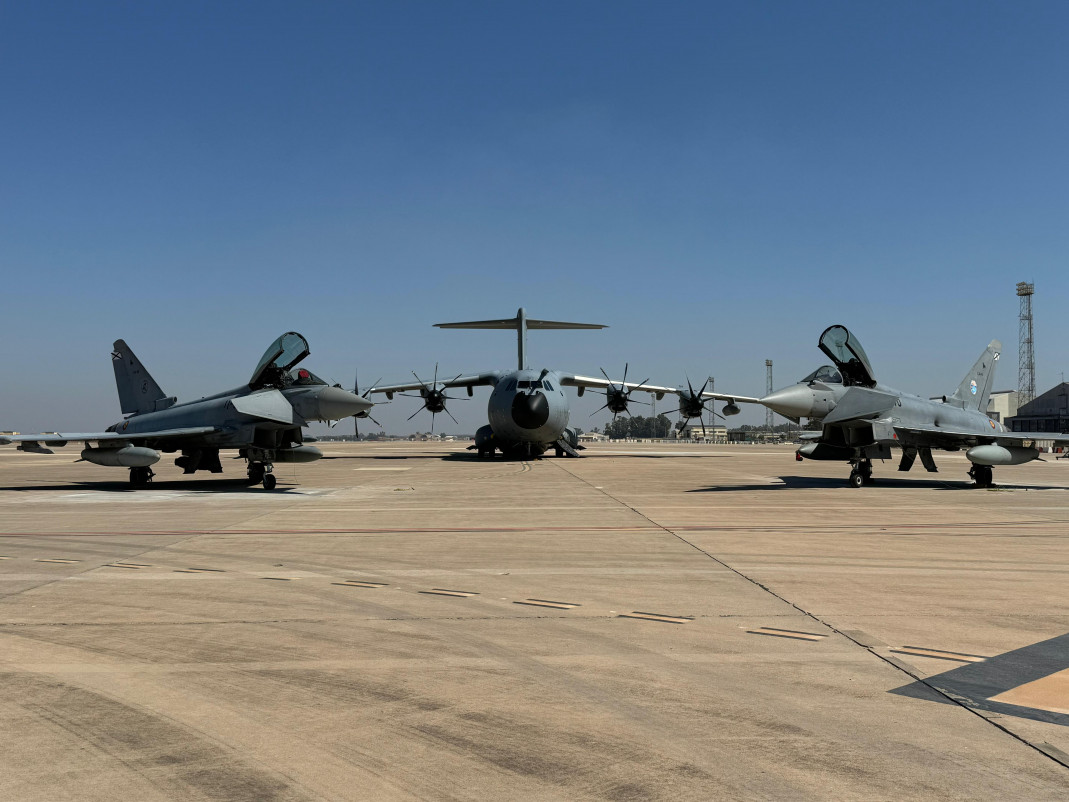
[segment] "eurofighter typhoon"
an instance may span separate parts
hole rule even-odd
[[[1067,445],[1069,437],[1052,433],[1010,431],[985,413],[1002,344],[996,339],[989,344],[953,394],[935,401],[908,394],[877,383],[869,358],[856,338],[842,325],[834,325],[824,331],[817,345],[835,364],[819,368],[797,383],[758,400],[761,404],[796,422],[803,417],[822,421],[822,431],[802,434],[809,442],[798,449],[799,458],[848,462],[851,466],[850,485],[859,488],[872,482],[872,459],[891,459],[893,447],[902,450],[898,471],[909,471],[918,457],[928,472],[937,472],[932,450],[957,451],[963,449],[971,465],[969,473],[978,488],[993,487],[993,466],[1018,465],[1040,458],[1037,440]]]
[[[365,412],[374,405],[368,399],[328,384],[305,368],[296,367],[310,352],[306,338],[295,332],[284,333],[267,348],[246,385],[184,404],[163,391],[123,339],[115,342],[111,356],[123,419],[102,432],[17,435],[0,435],[0,445],[18,442],[20,451],[48,454],[72,441],[85,443],[80,459],[97,465],[128,468],[131,485],[144,487],[154,476],[151,466],[161,460],[161,453],[182,453],[174,462],[187,474],[203,471],[221,474],[220,449],[236,449],[247,462],[248,481],[270,490],[277,484],[273,471],[274,462],[311,462],[322,458],[322,452],[305,442],[300,429],[310,421],[334,421]]]

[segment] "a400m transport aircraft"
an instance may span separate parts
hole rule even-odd
[[[488,403],[488,424],[477,429],[474,447],[480,457],[491,456],[497,451],[510,458],[536,458],[552,448],[558,456],[580,456],[577,430],[568,426],[570,413],[569,400],[562,387],[575,386],[580,397],[588,387],[605,390],[607,408],[615,415],[628,412],[631,393],[636,390],[656,395],[675,394],[680,398],[680,413],[687,418],[698,417],[712,398],[729,401],[723,412],[729,415],[739,413],[735,401],[758,402],[755,398],[738,397],[694,390],[692,386],[673,388],[630,382],[623,380],[601,379],[548,369],[534,370],[527,365],[527,330],[603,329],[605,325],[530,319],[521,307],[514,318],[435,324],[437,328],[516,330],[519,366],[513,371],[497,370],[467,375],[461,374],[448,381],[438,381],[437,370],[429,382],[416,377],[417,382],[374,387],[366,393],[384,393],[390,400],[396,395],[418,390],[423,405],[412,417],[422,409],[430,411],[433,416],[443,412],[451,416],[446,407],[448,388],[465,388],[470,398],[474,387],[486,385],[494,387]]]
[[[1069,445],[1069,436],[1057,433],[1007,431],[1002,423],[985,414],[1002,345],[998,340],[991,342],[951,396],[933,401],[878,384],[868,357],[855,337],[844,326],[836,325],[824,330],[817,345],[835,364],[821,367],[798,383],[776,391],[758,402],[795,422],[804,417],[823,421],[822,432],[803,433],[802,437],[811,441],[797,450],[800,458],[849,462],[852,467],[849,479],[851,485],[859,488],[872,482],[872,459],[891,459],[893,446],[903,451],[898,471],[909,471],[918,456],[928,472],[937,471],[931,450],[960,451],[963,447],[971,464],[969,473],[978,488],[992,487],[993,466],[1022,464],[1040,457],[1036,440]]]
[[[128,416],[103,432],[18,435],[0,435],[0,445],[18,442],[20,451],[53,454],[49,446],[61,447],[74,440],[86,443],[80,459],[99,465],[130,468],[130,482],[137,487],[147,484],[154,474],[150,467],[161,459],[160,451],[171,453],[182,450],[175,462],[187,475],[197,471],[222,472],[219,449],[236,449],[248,462],[248,480],[272,490],[277,482],[272,472],[274,462],[312,462],[323,457],[316,447],[304,444],[301,427],[310,421],[335,421],[364,412],[374,406],[370,400],[328,384],[307,369],[294,367],[311,353],[305,338],[296,332],[286,332],[268,347],[246,385],[198,400],[179,404],[176,397],[168,397],[122,339],[114,342],[112,360],[121,409]]]

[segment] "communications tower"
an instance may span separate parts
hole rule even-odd
[[[1016,286],[1016,293],[1020,298],[1019,327],[1019,361],[1018,384],[1018,409],[1034,399],[1036,394],[1032,298],[1034,291],[1034,283],[1019,282]]]
[[[767,390],[766,395],[771,395],[773,391],[773,361],[766,358],[765,362],[767,373]],[[773,412],[771,408],[766,408],[766,428],[771,433],[773,429]]]

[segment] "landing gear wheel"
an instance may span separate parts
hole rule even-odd
[[[275,476],[272,474],[265,474],[262,481],[263,483],[263,487],[267,490],[273,490],[276,486],[277,481]]]
[[[147,467],[130,468],[130,484],[136,487],[144,487],[149,483],[154,475],[154,471]]]
[[[993,471],[991,467],[986,465],[978,465],[974,464],[968,474],[973,477],[976,488],[984,489],[993,487]]]
[[[248,479],[250,484],[259,484],[265,479],[265,470],[262,463],[250,463],[248,467]]]
[[[865,478],[862,473],[855,469],[851,471],[848,482],[853,488],[861,488],[865,483]]]

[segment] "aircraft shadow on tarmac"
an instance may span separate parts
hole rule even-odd
[[[68,492],[89,491],[115,493],[141,493],[152,490],[193,492],[274,494],[283,493],[290,489],[297,490],[298,486],[288,487],[281,483],[272,491],[267,491],[258,484],[254,485],[243,479],[221,479],[217,480],[183,481],[182,480],[153,482],[146,486],[134,487],[127,482],[94,482],[88,481],[62,484],[36,485],[0,486],[0,492],[35,491],[64,491]]]
[[[691,489],[687,493],[759,491],[794,489],[849,488],[846,479],[824,477],[780,476],[781,484],[769,483],[737,485],[711,486]],[[871,488],[862,488],[860,492],[877,490],[881,487],[892,488],[926,489],[946,491],[971,491],[976,489],[972,481],[954,479],[938,480],[892,478],[877,477]],[[1026,490],[1030,491],[1049,490],[1065,490],[1069,488],[1057,486],[1024,486],[999,484],[990,489],[995,492],[1002,490]]]
[[[1069,715],[1064,712],[1064,700],[1059,690],[1060,684],[1052,678],[1069,667],[1069,633],[1015,650],[964,665],[889,691],[896,695],[946,704],[959,703],[974,709],[1069,727]],[[1031,707],[1028,703],[1045,705],[1049,707]]]

